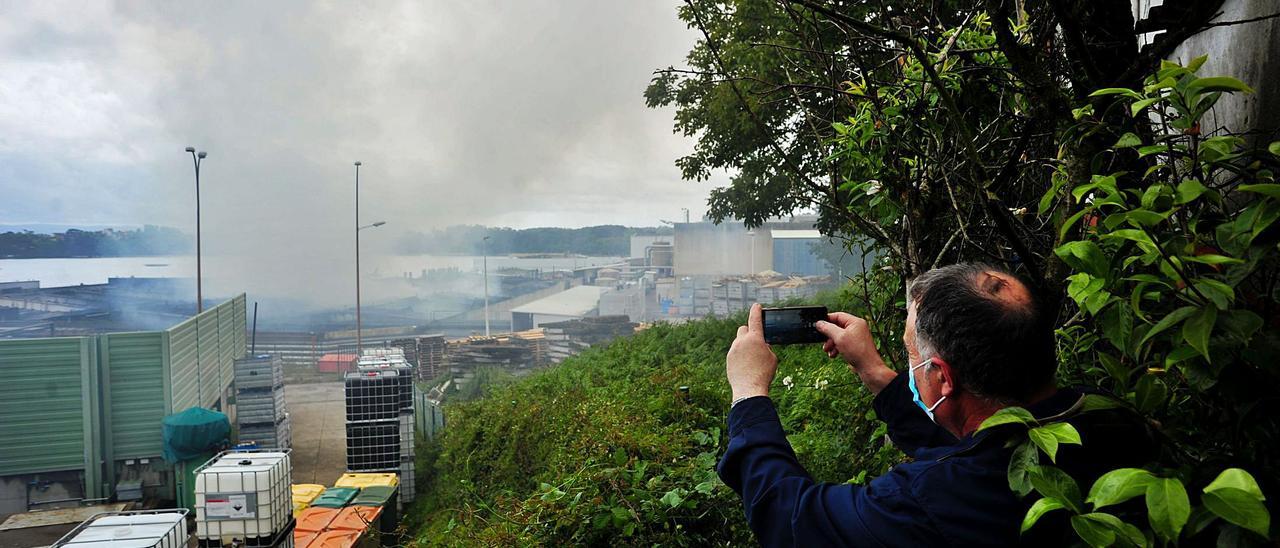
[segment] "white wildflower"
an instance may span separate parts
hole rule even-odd
[[[791,376],[786,376],[782,381],[783,385],[789,390],[793,387],[793,381]]]
[[[868,184],[865,190],[865,193],[867,196],[871,196],[877,193],[881,190],[881,185],[879,181],[873,179],[868,181]]]

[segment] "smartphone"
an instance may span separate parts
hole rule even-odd
[[[802,344],[823,342],[828,339],[813,326],[815,322],[828,319],[828,309],[824,306],[801,306],[797,307],[762,308],[765,341],[772,345]]]

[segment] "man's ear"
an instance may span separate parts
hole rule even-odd
[[[939,388],[941,396],[948,397],[952,395],[958,388],[955,383],[952,366],[940,357],[936,356],[931,359],[940,376],[941,384]]]

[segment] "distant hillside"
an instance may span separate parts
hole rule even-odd
[[[474,225],[460,225],[427,232],[410,232],[397,241],[397,252],[404,254],[480,254],[485,250],[483,238],[489,236],[487,250],[491,254],[528,253],[573,253],[598,256],[624,256],[630,252],[630,236],[640,234],[671,234],[671,228],[643,227],[639,228],[616,225],[605,225],[573,229],[548,227],[524,229],[497,228]]]
[[[173,228],[147,225],[140,229],[128,230],[107,229],[94,231],[69,229],[64,232],[46,234],[29,231],[16,231],[0,232],[0,258],[50,258],[144,256],[182,254],[192,252],[192,239],[188,234]]]

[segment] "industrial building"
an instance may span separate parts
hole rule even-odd
[[[531,329],[545,324],[594,316],[599,314],[601,296],[608,292],[609,288],[590,285],[584,285],[571,288],[557,294],[511,309],[511,327],[513,331],[521,331]]]

